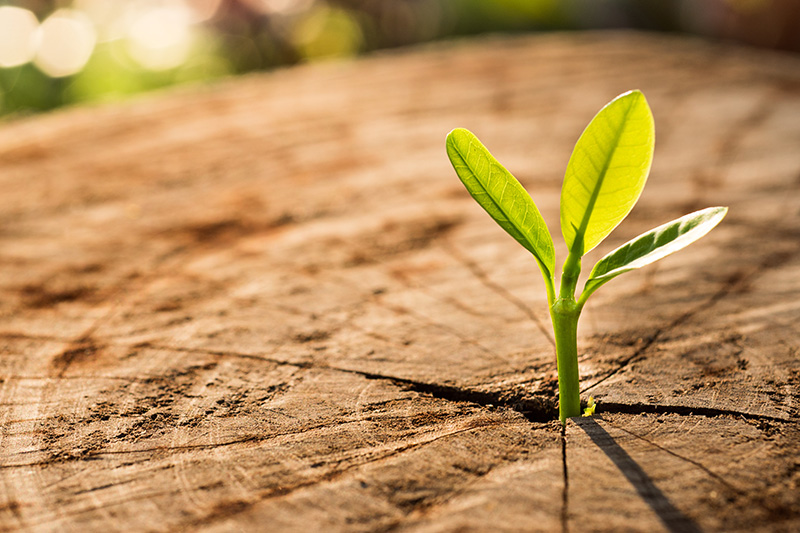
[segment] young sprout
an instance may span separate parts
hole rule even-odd
[[[594,415],[597,405],[593,397],[590,396],[587,402],[587,406],[584,410],[583,417],[590,417]]]
[[[629,213],[639,198],[650,170],[654,147],[654,124],[652,114],[644,96],[640,91],[630,91],[619,96],[609,103],[594,117],[577,142],[568,164],[561,192],[560,207],[561,230],[569,253],[562,269],[558,295],[555,289],[555,257],[553,239],[536,205],[519,182],[489,152],[472,133],[464,129],[455,129],[448,134],[446,145],[448,155],[458,175],[470,194],[504,230],[532,254],[544,278],[556,345],[559,391],[559,416],[563,425],[569,417],[581,416],[577,349],[577,323],[586,301],[599,287],[620,274],[643,267],[696,241],[718,224],[726,214],[728,207],[712,207],[689,214],[646,232],[609,253],[595,264],[581,293],[576,297],[576,288],[581,268],[581,258],[600,243]],[[594,413],[593,399],[586,413]]]

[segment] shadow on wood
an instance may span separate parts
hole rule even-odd
[[[573,422],[588,435],[591,440],[617,467],[634,488],[643,501],[656,513],[666,529],[671,533],[697,533],[701,531],[694,522],[674,506],[636,461],[592,418],[574,418]],[[597,486],[595,490],[597,499],[603,499],[603,487]]]

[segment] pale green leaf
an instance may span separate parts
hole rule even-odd
[[[704,236],[722,220],[727,212],[727,207],[711,207],[684,216],[653,229],[626,243],[608,254],[597,262],[592,271],[584,289],[584,293],[580,298],[584,301],[593,292],[603,284],[621,274],[645,266],[685,247]]]
[[[638,199],[645,184],[651,165],[655,138],[653,117],[644,95],[638,91],[632,91],[621,95],[609,103],[594,117],[577,142],[567,167],[561,195],[561,230],[570,253],[579,257],[595,247],[626,217]]]
[[[452,131],[448,134],[446,143],[447,153],[456,172],[470,194],[505,231],[533,254],[542,269],[546,280],[553,280],[555,261],[553,240],[541,215],[533,200],[513,175],[499,163],[471,132],[460,128]]]

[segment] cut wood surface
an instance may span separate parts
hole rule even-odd
[[[345,62],[294,68],[206,87],[182,89],[122,104],[82,108],[6,122],[0,126],[0,529],[4,531],[508,531],[798,531],[800,525],[800,59],[674,37],[598,33],[478,39]],[[578,337],[583,394],[599,400],[597,417],[570,420],[563,431],[557,420],[555,358],[544,287],[533,258],[493,223],[466,193],[445,157],[444,136],[453,127],[469,127],[530,191],[556,239],[557,262],[567,257],[557,224],[560,183],[575,140],[598,109],[619,93],[638,87],[646,94],[656,119],[655,163],[640,202],[615,233],[583,261],[585,270],[612,248],[645,230],[705,206],[729,205],[727,220],[700,242],[644,270],[622,276],[600,289],[585,309]]]

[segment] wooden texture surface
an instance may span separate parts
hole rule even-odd
[[[345,63],[304,67],[154,96],[127,104],[78,109],[1,124],[0,144],[0,529],[7,531],[795,531],[800,529],[800,327],[800,62],[797,58],[673,38],[626,34],[571,34],[469,41]],[[574,142],[595,112],[615,95],[637,87],[645,92],[656,118],[655,164],[640,203],[607,242],[586,259],[587,267],[611,248],[644,230],[701,207],[728,204],[729,217],[704,240],[648,269],[616,279],[590,299],[578,333],[584,394],[599,398],[598,417],[571,421],[563,433],[556,419],[554,354],[542,282],[533,259],[479,209],[458,182],[445,156],[444,135],[455,126],[471,128],[531,192],[556,238],[558,261],[566,257],[557,226],[560,182]]]

